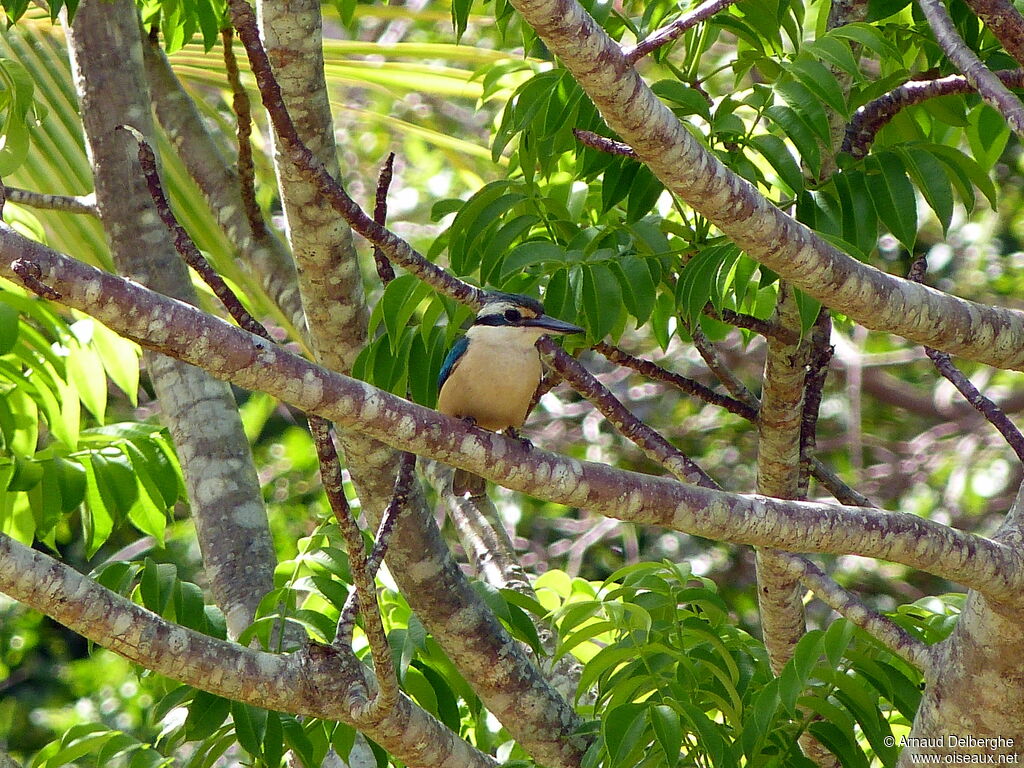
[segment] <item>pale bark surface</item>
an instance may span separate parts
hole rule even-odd
[[[216,600],[226,616],[230,633],[237,634],[249,625],[261,598],[273,587],[274,554],[264,506],[249,447],[230,388],[199,369],[150,352],[146,357],[165,421],[177,445],[206,570]],[[154,208],[127,134],[113,130],[120,124],[132,125],[147,135],[152,133],[148,89],[143,72],[142,44],[135,6],[130,2],[103,3],[92,1],[82,4],[69,31],[69,42],[89,154],[94,169],[97,203],[113,256],[122,272],[164,294],[196,301],[189,276]]]
[[[265,708],[347,722],[360,729],[409,765],[421,768],[482,768],[497,765],[493,759],[472,747],[407,698],[402,695],[396,706],[369,719],[358,714],[374,684],[362,662],[324,646],[312,646],[298,653],[282,655],[258,651],[213,638],[166,621],[142,607],[102,587],[75,570],[0,533],[0,577],[5,593],[35,608],[90,639],[151,670],[221,696]]]
[[[1016,603],[1024,583],[1022,556],[1017,548],[912,515],[868,508],[790,501],[714,490],[556,455],[498,434],[484,432],[348,377],[329,371],[191,307],[65,257],[0,225],[0,251],[6,258],[26,258],[40,267],[41,280],[62,294],[62,303],[83,309],[126,337],[197,365],[244,388],[263,390],[297,407],[361,431],[385,443],[465,469],[511,488],[551,501],[590,509],[622,520],[667,527],[719,540],[810,552],[856,553],[909,565],[979,590],[991,599]],[[9,264],[1,264],[0,274],[17,280]]]

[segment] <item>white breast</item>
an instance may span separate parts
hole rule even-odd
[[[541,362],[534,344],[542,332],[533,333],[531,329],[482,326],[473,326],[466,335],[471,339],[468,350],[459,361],[442,388],[438,402],[438,411],[460,418],[472,417],[480,427],[493,431],[521,427],[526,417],[526,412],[541,378]]]

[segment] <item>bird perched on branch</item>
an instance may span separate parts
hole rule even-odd
[[[542,302],[527,296],[504,293],[490,293],[478,313],[471,328],[455,343],[444,361],[438,380],[439,394],[437,409],[442,413],[463,419],[490,431],[503,431],[514,436],[525,421],[530,404],[541,380],[542,369],[539,353],[534,344],[542,335],[583,333],[583,328],[545,315]],[[457,468],[453,477],[453,492],[459,497],[468,492],[471,496],[483,495],[486,485],[484,479]]]

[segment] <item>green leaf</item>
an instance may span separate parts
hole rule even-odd
[[[662,182],[645,166],[640,166],[629,189],[626,218],[626,222],[636,222],[653,209],[664,189]]]
[[[657,81],[651,86],[651,90],[660,97],[678,106],[672,109],[678,114],[696,114],[710,122],[711,120],[710,106],[707,99],[701,92],[678,80],[670,80],[666,79]]]
[[[816,40],[804,45],[802,52],[826,61],[833,66],[855,77],[859,75],[859,67],[848,42],[840,37],[833,35],[831,30],[825,35],[820,37]]]
[[[730,266],[739,254],[738,248],[731,244],[713,245],[696,254],[684,267],[676,287],[677,304],[687,325],[692,326],[708,302],[714,299],[720,303],[720,296],[715,296],[718,275],[724,264],[728,261]]]
[[[601,192],[601,207],[602,213],[606,213],[628,195],[634,179],[639,170],[640,166],[637,162],[628,158],[618,158],[608,165],[602,177]]]
[[[96,470],[89,455],[83,455],[80,460],[85,471],[86,481],[85,498],[87,509],[81,516],[87,555],[91,558],[109,537],[113,529],[114,516],[111,506],[114,502],[105,498],[105,491],[101,486],[98,480]]]
[[[820,171],[821,161],[820,146],[807,122],[791,107],[782,105],[774,105],[766,108],[764,114],[780,127],[796,148],[800,155],[802,162],[806,164],[812,175],[817,176]]]
[[[794,289],[794,294],[801,322],[801,334],[806,334],[814,324],[819,314],[821,306],[821,302],[802,291],[798,289]]]
[[[915,193],[899,155],[892,152],[885,152],[880,155],[867,157],[864,168],[868,171],[865,181],[878,216],[892,234],[911,252],[917,237],[917,214]]]
[[[898,146],[894,148],[903,159],[907,168],[929,205],[935,213],[943,229],[943,233],[947,232],[951,221],[953,209],[952,184],[946,171],[938,160],[931,153],[915,147]]]
[[[651,723],[658,741],[665,754],[668,768],[674,768],[679,762],[682,739],[682,732],[679,714],[672,707],[665,705],[655,705],[650,708],[649,712]]]
[[[783,99],[788,106],[794,110],[816,136],[827,145],[831,140],[828,117],[821,103],[811,91],[800,82],[778,82],[773,89]]]
[[[87,343],[77,343],[70,341],[66,346],[69,352],[65,361],[68,376],[75,386],[82,402],[100,424],[104,422],[107,400],[107,381],[101,357],[93,347]]]
[[[825,745],[839,760],[844,768],[868,768],[869,763],[863,752],[857,744],[852,734],[844,732],[831,722],[816,721],[811,723],[808,727],[809,732]]]
[[[778,175],[780,180],[794,193],[801,191],[804,187],[804,180],[798,164],[781,138],[771,134],[764,134],[751,138],[750,145],[766,158]]]
[[[626,704],[615,708],[605,714],[602,724],[602,730],[606,747],[609,752],[610,759],[608,764],[610,768],[627,765],[626,759],[629,755],[639,744],[639,738],[646,724],[645,707],[638,704]]]
[[[849,118],[849,110],[844,94],[835,77],[826,66],[805,56],[800,56],[789,65],[788,70],[796,79],[820,100],[839,115],[845,118]]]
[[[618,260],[610,263],[613,272],[618,279],[627,310],[637,321],[636,327],[640,328],[651,316],[656,298],[656,288],[645,260],[628,253]]]
[[[583,302],[588,328],[594,339],[602,339],[610,332],[618,320],[622,304],[622,297],[618,282],[610,267],[603,263],[583,264]]]
[[[877,54],[883,60],[890,60],[895,62],[902,63],[902,55],[898,49],[882,35],[876,27],[868,23],[859,22],[846,24],[830,31],[831,36],[848,39],[860,44]],[[908,3],[903,0],[896,1],[902,3],[901,7],[905,7]]]
[[[1005,119],[994,109],[986,104],[982,103],[968,115],[969,125],[966,133],[973,157],[986,171],[992,169],[1002,153],[1009,139],[1010,131]]]
[[[867,253],[873,250],[877,243],[878,231],[878,218],[870,199],[871,195],[868,191],[864,172],[858,169],[843,169],[832,176],[842,211],[842,239],[855,245],[861,251]]]
[[[526,234],[537,224],[541,221],[540,217],[534,214],[525,214],[516,217],[502,225],[488,241],[483,250],[480,263],[480,269],[481,283],[485,285],[490,284],[494,285],[502,283],[496,273],[496,270],[501,264],[511,244],[518,238]]]
[[[284,736],[284,742],[288,749],[298,757],[304,766],[315,766],[320,764],[314,757],[314,745],[300,723],[292,715],[282,714],[280,718]]]
[[[567,260],[565,248],[558,244],[544,240],[526,242],[515,247],[505,258],[500,267],[500,282],[503,286],[511,277],[525,271],[529,267],[541,264],[564,264]]]
[[[18,338],[20,321],[20,315],[17,309],[5,303],[0,302],[0,355],[7,354],[13,349]]]
[[[231,704],[228,700],[203,691],[197,691],[188,708],[188,713],[184,726],[186,737],[190,740],[202,740],[208,738],[223,724],[229,713]]]
[[[268,766],[278,766],[283,756],[284,750],[284,732],[282,724],[282,715],[274,711],[268,711],[263,742],[263,755]]]

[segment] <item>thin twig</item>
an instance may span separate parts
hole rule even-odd
[[[166,197],[159,176],[155,154],[144,136],[135,128],[124,124],[114,128],[132,136],[136,142],[139,163],[158,214],[173,237],[175,248],[185,262],[197,272],[240,326],[249,332],[269,340],[273,340],[267,329],[245,309],[236,295],[205,258],[186,231],[177,220]]]
[[[239,176],[240,190],[247,219],[254,236],[258,239],[267,237],[268,233],[265,222],[256,200],[255,187],[255,170],[251,143],[252,123],[251,104],[246,90],[241,83],[239,70],[233,48],[234,29],[227,27],[221,31],[223,56],[227,78],[232,92],[232,106],[236,117],[237,153],[237,171]]]
[[[932,671],[934,656],[932,648],[911,635],[907,631],[887,617],[871,609],[860,599],[834,581],[814,563],[802,556],[786,553],[781,555],[803,584],[828,606],[870,635],[899,657],[922,671],[926,676]]]
[[[757,399],[749,390],[720,359],[717,351],[714,346],[706,337],[699,324],[695,322],[690,330],[692,339],[695,347],[707,366],[734,398],[752,408],[759,409],[759,403]]]
[[[361,531],[356,522],[344,492],[340,460],[330,432],[330,421],[314,416],[308,420],[319,460],[322,486],[346,544],[355,591],[364,620],[364,626],[380,690],[373,699],[373,705],[390,706],[398,699],[398,688],[393,659],[382,622],[374,584],[374,576],[369,573],[368,562]],[[344,641],[340,643],[336,636],[335,644],[345,645]]]
[[[699,382],[667,370],[650,361],[629,354],[617,347],[602,341],[594,345],[593,349],[607,358],[611,362],[627,367],[650,379],[671,385],[689,395],[696,397],[705,402],[722,408],[751,422],[757,422],[757,409],[737,399],[720,394]]]
[[[398,698],[398,683],[373,586],[373,577],[367,575],[367,558],[363,547],[362,536],[344,494],[340,461],[330,433],[330,422],[320,416],[308,415],[308,424],[317,449],[323,486],[346,543],[357,594],[361,594],[365,627],[380,689],[372,701],[371,706],[391,707]],[[239,325],[249,332],[271,341],[272,337],[263,325],[246,311],[238,298],[206,260],[172,212],[163,190],[156,166],[156,158],[147,141],[136,129],[126,126],[118,126],[136,139],[140,165],[145,176],[150,193],[161,219],[173,236],[176,249],[185,261],[201,276]]]
[[[706,2],[662,28],[655,31],[634,46],[625,48],[623,52],[628,64],[634,64],[640,59],[652,52],[683,35],[687,30],[733,4],[739,0],[708,0]]]
[[[708,488],[720,487],[707,473],[688,457],[672,445],[655,430],[645,424],[626,409],[611,392],[573,358],[549,338],[543,336],[536,344],[543,358],[555,370],[580,394],[594,405],[623,436],[635,443],[649,458],[663,466],[675,476],[687,482]]]
[[[381,518],[375,538],[374,546],[366,562],[366,571],[370,579],[375,578],[386,554],[390,540],[398,519],[407,506],[412,489],[415,454],[404,452],[401,457],[393,495]],[[353,591],[349,596],[341,612],[336,630],[335,645],[350,646],[356,615],[360,608],[358,593]]]
[[[933,32],[939,45],[956,67],[960,70],[982,98],[997,110],[1017,136],[1024,136],[1024,105],[984,64],[959,35],[946,7],[940,0],[918,0],[919,5]]]
[[[43,210],[54,210],[66,213],[98,216],[94,194],[79,196],[70,196],[40,193],[19,188],[4,186],[3,190],[6,196],[5,201]]]
[[[638,157],[637,153],[628,145],[610,138],[602,136],[589,130],[577,129],[573,129],[574,136],[583,144],[594,149],[610,154],[634,158]]]
[[[250,64],[265,107],[284,151],[295,168],[316,186],[319,193],[345,220],[353,230],[384,251],[388,258],[447,296],[477,309],[482,305],[486,292],[449,274],[412,248],[408,243],[368,217],[302,141],[284,103],[282,93],[261,40],[254,12],[247,0],[228,0],[232,23],[246,49]]]
[[[922,80],[911,80],[867,103],[856,111],[847,127],[842,149],[857,158],[865,156],[878,132],[905,108],[919,104],[930,99],[948,95],[970,93],[975,90],[964,75],[950,75],[945,77]],[[1024,69],[996,71],[995,76],[1008,87],[1017,89],[1024,86]]]
[[[941,375],[951,382],[965,399],[997,429],[1020,460],[1024,463],[1024,436],[999,406],[979,391],[963,372],[954,365],[949,354],[927,346],[924,350]],[[922,253],[912,264],[907,278],[914,282],[922,282],[927,266],[926,256]]]
[[[379,174],[375,197],[375,204],[373,217],[375,222],[382,226],[386,223],[387,207],[387,194],[393,177],[395,153],[390,152]],[[395,278],[395,272],[393,267],[383,251],[378,245],[374,245],[373,255],[378,275],[385,286]]]
[[[831,315],[827,308],[821,307],[811,335],[804,389],[800,436],[800,457],[799,498],[806,498],[811,470],[811,463],[816,445],[816,431],[823,390],[834,348],[830,345],[831,331]]]

